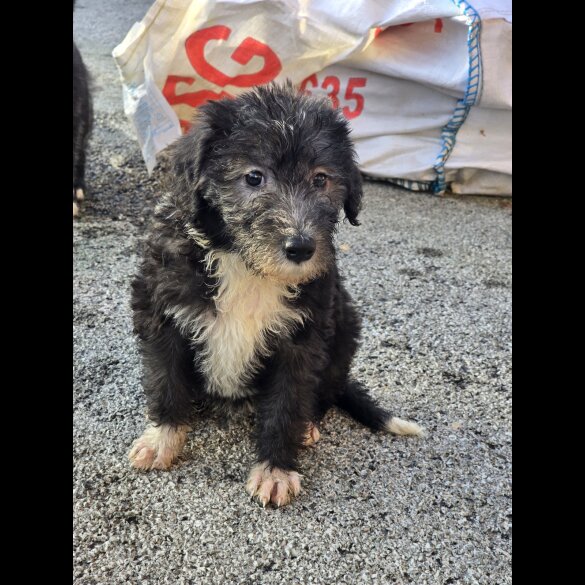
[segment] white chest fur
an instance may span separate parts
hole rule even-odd
[[[202,349],[196,357],[198,365],[204,372],[207,382],[207,391],[231,398],[238,398],[247,395],[247,384],[258,368],[260,358],[269,354],[266,334],[270,332],[280,336],[289,334],[295,324],[302,322],[303,315],[289,307],[286,300],[294,297],[294,292],[285,286],[257,276],[249,271],[237,255],[225,253],[215,253],[212,258],[216,263],[215,275],[218,279],[218,286],[214,297],[215,311],[209,311],[194,318],[190,317],[185,307],[171,312],[180,326]]]

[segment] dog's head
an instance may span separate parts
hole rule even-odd
[[[187,214],[191,231],[214,248],[238,253],[249,269],[265,277],[291,284],[306,282],[325,272],[334,260],[333,236],[342,209],[351,224],[358,225],[357,217],[361,206],[362,186],[347,123],[340,112],[332,108],[328,100],[301,95],[290,84],[264,86],[233,99],[209,102],[199,109],[191,130],[176,143],[173,156],[175,199]]]

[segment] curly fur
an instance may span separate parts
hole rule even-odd
[[[341,214],[357,226],[363,188],[345,118],[324,100],[298,94],[291,86],[269,85],[230,100],[211,102],[201,107],[190,132],[177,141],[172,150],[172,187],[158,202],[142,265],[133,283],[132,308],[144,366],[144,384],[150,420],[165,428],[182,428],[194,418],[193,406],[228,400],[247,400],[256,410],[256,467],[247,486],[262,502],[287,503],[299,490],[279,488],[282,478],[296,478],[298,452],[307,439],[307,431],[335,404],[374,430],[400,431],[418,435],[418,425],[402,425],[377,403],[359,383],[349,377],[351,363],[358,346],[361,324],[335,264],[334,234]],[[290,237],[310,238],[316,244],[313,256],[302,262],[291,262],[284,247]],[[263,173],[264,183],[252,187],[244,178],[253,171]],[[327,176],[324,183],[314,179],[318,174]]]

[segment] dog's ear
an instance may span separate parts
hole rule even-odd
[[[214,204],[210,182],[206,171],[217,145],[229,135],[231,121],[227,115],[221,115],[230,108],[219,102],[210,102],[200,108],[188,133],[174,143],[172,155],[173,193],[179,214],[174,218],[184,224],[188,224],[195,229],[202,241],[210,242],[216,247],[229,244],[225,224],[219,211]]]
[[[345,214],[348,220],[352,225],[356,226],[361,225],[357,218],[362,206],[362,177],[356,164],[352,162],[350,172],[346,180],[346,194],[344,204],[344,208]]]
[[[173,145],[172,166],[178,192],[196,194],[204,182],[204,173],[205,167],[213,148],[218,141],[224,141],[228,137],[235,122],[236,114],[232,105],[232,100],[222,100],[210,101],[198,108],[194,116],[190,130]]]
[[[212,135],[212,131],[207,122],[204,118],[194,119],[194,123],[188,133],[183,136],[173,145],[172,154],[172,171],[175,184],[175,193],[179,196],[185,196],[190,195],[193,200],[202,180],[202,171]]]

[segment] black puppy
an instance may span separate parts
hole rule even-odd
[[[73,41],[73,216],[77,216],[79,212],[78,202],[83,201],[85,189],[85,162],[87,143],[91,131],[93,116],[93,112],[88,73],[81,56]]]
[[[361,324],[337,270],[333,240],[341,210],[352,225],[357,225],[363,188],[345,118],[325,100],[298,94],[292,86],[269,85],[230,100],[211,102],[200,108],[192,129],[174,144],[172,159],[174,177],[171,192],[166,194],[156,208],[154,226],[147,243],[144,261],[133,283],[132,308],[144,366],[144,388],[152,424],[134,444],[129,456],[133,466],[142,469],[168,469],[183,447],[195,407],[202,413],[206,404],[229,401],[251,403],[256,410],[256,460],[246,488],[263,503],[286,504],[301,491],[296,459],[300,448],[319,439],[318,423],[330,406],[338,406],[372,429],[412,435],[421,434],[420,426],[391,416],[375,402],[362,385],[348,376],[357,347]]]

